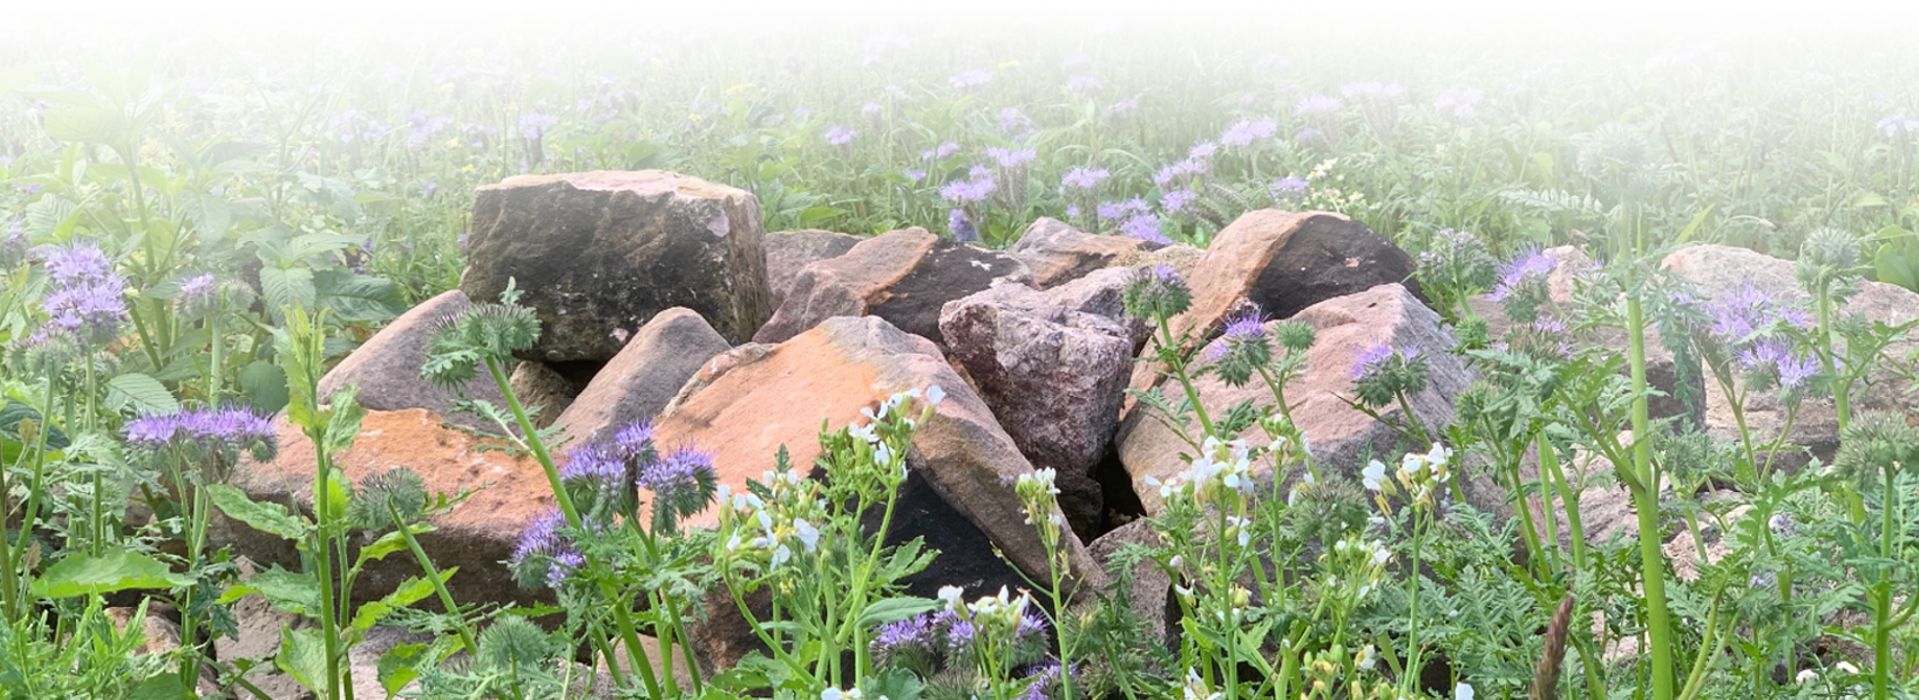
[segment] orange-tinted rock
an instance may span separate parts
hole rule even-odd
[[[618,355],[602,369],[556,421],[563,433],[577,444],[603,437],[629,422],[651,421],[708,359],[730,348],[728,343],[696,313],[686,308],[663,310],[635,333]]]
[[[1386,457],[1412,447],[1423,451],[1428,446],[1403,444],[1400,431],[1351,407],[1345,400],[1354,397],[1353,371],[1357,358],[1374,343],[1384,341],[1396,349],[1416,348],[1430,366],[1428,388],[1409,397],[1411,407],[1428,430],[1441,430],[1454,418],[1452,400],[1472,383],[1472,374],[1451,351],[1456,342],[1440,324],[1438,316],[1402,285],[1389,284],[1312,305],[1294,317],[1316,329],[1317,340],[1307,353],[1305,373],[1285,388],[1294,421],[1305,434],[1317,465],[1356,478],[1366,456]],[[1136,409],[1124,420],[1117,439],[1119,455],[1148,513],[1157,513],[1161,504],[1159,492],[1145,483],[1148,476],[1164,482],[1188,466],[1178,455],[1192,448],[1163,423]],[[1258,380],[1241,387],[1228,386],[1213,373],[1194,379],[1196,389],[1210,414],[1222,416],[1227,409],[1248,399],[1261,406],[1273,405],[1272,391]],[[1174,402],[1185,397],[1175,380],[1165,379],[1156,387]],[[1262,429],[1255,426],[1240,434],[1242,438],[1264,442]],[[1394,421],[1401,412],[1396,406],[1378,409],[1383,417]]]
[[[512,279],[524,294],[522,302],[537,312],[543,331],[538,344],[522,356],[550,362],[611,359],[622,346],[622,338],[661,310],[685,306],[701,314],[726,338],[740,341],[752,335],[769,314],[760,208],[757,199],[745,191],[666,171],[649,170],[629,172],[606,171],[515,177],[477,190],[467,264],[459,288],[475,300],[493,301]]]
[[[776,346],[751,345],[721,354],[693,378],[655,422],[656,440],[665,448],[689,442],[713,452],[720,482],[737,491],[773,467],[775,454],[784,445],[796,470],[809,468],[820,453],[816,438],[823,418],[834,429],[862,420],[859,412],[900,391],[939,385],[948,396],[916,432],[904,513],[920,512],[924,517],[897,517],[899,539],[925,535],[931,545],[946,552],[919,581],[928,593],[942,584],[973,584],[966,580],[942,580],[942,566],[992,567],[994,546],[1034,577],[1045,573],[1045,556],[1012,491],[1012,480],[1032,469],[982,400],[961,381],[931,342],[904,332],[876,317],[837,317]],[[696,526],[713,524],[717,513],[711,508],[689,521]],[[1070,543],[1076,565],[1090,563],[1077,541]]]
[[[525,597],[503,564],[524,525],[554,503],[541,466],[529,456],[515,456],[499,449],[502,445],[443,425],[440,417],[425,410],[368,411],[353,446],[333,456],[335,464],[353,484],[402,466],[420,474],[430,492],[452,494],[474,489],[472,497],[433,522],[437,530],[421,535],[419,540],[438,568],[460,567],[448,587],[462,601],[493,601]],[[274,460],[265,463],[243,460],[233,471],[229,482],[256,500],[276,502],[310,512],[316,454],[312,443],[282,415],[274,420],[280,448]],[[237,553],[264,564],[298,565],[290,543],[238,523],[226,523],[224,529]],[[406,577],[419,575],[419,566],[404,553],[370,564],[355,587],[355,597],[369,599],[385,594]]]
[[[836,257],[845,253],[864,239],[850,234],[814,229],[770,232],[765,237],[766,267],[769,293],[773,308],[777,308],[783,301],[789,288],[802,269],[811,263]]]
[[[1359,222],[1343,215],[1324,212],[1291,213],[1272,209],[1249,211],[1219,232],[1186,279],[1192,290],[1192,306],[1169,323],[1174,334],[1191,333],[1196,344],[1211,340],[1227,317],[1247,304],[1256,304],[1268,318],[1288,318],[1311,305],[1340,296],[1362,292],[1381,284],[1413,285],[1414,261],[1403,251]],[[1130,387],[1143,390],[1155,380],[1155,363],[1141,362],[1135,366]]]

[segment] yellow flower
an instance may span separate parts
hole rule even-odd
[[[447,139],[446,146],[449,149],[456,149],[462,146],[458,137]]]
[[[740,94],[756,86],[752,83],[737,83],[725,89],[725,94],[730,96]]]
[[[461,172],[469,174],[473,173],[476,169],[474,165],[470,163],[461,168]]]

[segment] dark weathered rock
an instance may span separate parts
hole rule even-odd
[[[1023,282],[1029,277],[1024,265],[1004,254],[941,239],[924,229],[914,228],[890,232],[857,244],[841,256],[807,265],[798,275],[779,309],[754,338],[755,342],[778,342],[792,338],[830,317],[871,315],[886,319],[900,329],[940,343],[938,320],[943,303],[1007,282]]]
[[[1415,266],[1411,257],[1363,224],[1339,214],[1323,212],[1292,213],[1269,209],[1248,212],[1220,231],[1186,279],[1192,290],[1192,306],[1169,323],[1176,337],[1189,332],[1196,343],[1209,342],[1230,314],[1248,304],[1257,305],[1268,318],[1287,318],[1312,305],[1336,297],[1362,292],[1381,284],[1404,284],[1416,298],[1419,290],[1411,279]],[[1129,385],[1140,390],[1151,384],[1156,374],[1156,363],[1140,362]]]
[[[769,309],[759,203],[748,192],[671,172],[651,171],[597,172],[515,177],[477,190],[466,269],[459,287],[474,299],[493,300],[512,279],[525,294],[522,302],[536,311],[544,329],[539,343],[523,357],[553,362],[609,359],[620,350],[622,337],[661,310],[686,306],[709,320],[723,337],[739,341],[751,336],[765,319]]]
[[[618,355],[595,375],[593,379],[556,421],[563,434],[579,443],[604,437],[620,426],[633,421],[651,421],[707,360],[731,347],[700,315],[688,309],[674,308],[660,312],[637,331]]]
[[[420,408],[397,411],[370,411],[364,418],[353,446],[332,456],[335,464],[353,484],[403,466],[421,475],[429,492],[452,495],[472,489],[474,495],[434,521],[435,530],[418,536],[422,547],[439,567],[461,569],[447,584],[451,593],[462,602],[530,600],[533,592],[521,590],[504,564],[524,526],[554,504],[542,467],[530,457],[506,452],[503,443],[445,427],[439,417]],[[271,501],[310,512],[316,456],[312,445],[283,415],[274,421],[280,450],[272,461],[262,463],[243,458],[228,480],[256,501]],[[234,521],[217,519],[213,538],[256,562],[294,567],[300,560],[290,542]],[[392,590],[405,578],[418,575],[418,565],[408,556],[395,556],[369,563],[353,589],[356,599],[374,599]]]
[[[328,396],[350,385],[358,387],[357,402],[372,410],[428,409],[462,426],[497,431],[496,426],[470,415],[452,413],[459,393],[433,384],[420,375],[428,347],[442,320],[456,316],[470,305],[467,295],[457,290],[450,290],[428,300],[399,316],[357,348],[321,379],[319,389],[320,396]],[[468,382],[463,388],[468,397],[501,403],[501,395],[494,381],[482,375]]]
[[[1045,289],[1081,277],[1151,250],[1153,245],[1142,240],[1129,237],[1089,234],[1055,219],[1044,217],[1033,222],[1014,245],[1007,249],[1008,253],[1021,260],[1032,271],[1032,282],[1035,287]]]
[[[1474,375],[1450,351],[1456,342],[1441,325],[1439,317],[1403,286],[1388,283],[1365,291],[1324,301],[1298,313],[1294,318],[1315,328],[1318,340],[1307,353],[1305,374],[1286,387],[1292,418],[1308,439],[1316,464],[1357,479],[1365,455],[1388,456],[1407,449],[1424,450],[1430,446],[1405,444],[1398,429],[1352,408],[1345,399],[1354,397],[1354,363],[1370,345],[1383,341],[1398,349],[1417,348],[1431,370],[1427,389],[1409,397],[1409,403],[1423,425],[1436,432],[1451,422],[1454,412],[1451,400],[1470,385]],[[1191,448],[1167,426],[1136,409],[1124,420],[1118,435],[1119,454],[1149,514],[1159,512],[1160,493],[1146,483],[1148,476],[1163,482],[1188,466],[1178,456]],[[1260,381],[1233,388],[1210,373],[1193,382],[1206,408],[1216,416],[1246,399],[1266,407],[1274,404],[1271,390]],[[1471,485],[1467,491],[1475,506],[1497,510],[1502,493],[1481,493]],[[1158,384],[1159,390],[1176,400],[1184,396],[1176,382],[1168,378]],[[1403,420],[1397,406],[1378,409],[1386,420]],[[1239,437],[1263,441],[1261,429],[1253,426]]]
[[[769,232],[765,240],[767,278],[772,307],[777,308],[784,300],[786,293],[801,270],[808,264],[836,257],[845,253],[862,240],[860,236],[823,230],[808,229],[791,231]]]
[[[1130,329],[1110,319],[1053,302],[1047,294],[1022,285],[1004,285],[946,304],[940,324],[952,357],[977,384],[982,397],[1022,451],[1034,464],[1080,475],[1088,475],[1104,453],[1116,425],[1133,349]]]

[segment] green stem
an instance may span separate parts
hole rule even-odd
[[[411,530],[411,524],[404,521],[390,500],[386,505],[389,513],[407,547],[425,573],[438,598],[447,612],[455,620],[456,632],[470,653],[478,653],[476,637],[468,621],[445,586],[444,578],[418,542]]]
[[[1875,584],[1873,635],[1874,657],[1873,686],[1875,700],[1887,700],[1890,696],[1892,667],[1895,663],[1890,646],[1892,595],[1891,572],[1890,568],[1880,573],[1880,580]],[[1890,466],[1884,470],[1884,500],[1882,510],[1880,556],[1889,567],[1894,556],[1895,522],[1895,500],[1894,471]]]
[[[1658,477],[1652,467],[1643,310],[1636,294],[1627,297],[1627,316],[1631,378],[1634,396],[1631,406],[1631,422],[1633,433],[1632,464],[1638,482],[1631,487],[1639,529],[1638,535],[1641,558],[1641,582],[1647,610],[1647,629],[1652,663],[1653,697],[1657,700],[1672,700],[1675,696],[1675,670],[1673,664],[1673,642],[1664,584],[1665,559],[1662,552],[1658,515]]]
[[[1185,371],[1184,362],[1179,357],[1182,350],[1175,345],[1167,317],[1158,314],[1157,323],[1161,335],[1160,346],[1167,354],[1170,371],[1181,385],[1206,435],[1215,436],[1213,425],[1208,416],[1198,393]]]

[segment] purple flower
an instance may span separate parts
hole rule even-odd
[[[951,156],[957,152],[959,148],[958,144],[954,142],[944,142],[934,148],[923,151],[921,155],[922,160],[929,161],[942,160]]]
[[[575,571],[585,565],[585,558],[580,552],[569,550],[556,553],[551,558],[545,579],[548,586],[556,589],[562,587],[566,579]]]
[[[121,324],[128,320],[128,311],[124,299],[125,283],[116,276],[108,280],[83,283],[54,290],[47,295],[44,301],[51,328],[95,345],[105,344],[118,336]]]
[[[961,619],[949,612],[944,612],[941,616],[950,618],[950,623],[946,628],[946,644],[948,652],[956,654],[964,652],[973,642],[976,636],[977,630],[973,622]]]
[[[1721,296],[1709,303],[1706,310],[1710,320],[1709,333],[1721,342],[1736,347],[1751,341],[1755,335],[1776,319],[1801,328],[1809,327],[1812,322],[1810,316],[1802,310],[1779,302],[1774,297],[1747,281],[1739,289]]]
[[[1110,220],[1119,220],[1135,214],[1142,214],[1150,211],[1150,207],[1141,197],[1132,199],[1114,202],[1101,202],[1096,209],[1096,213],[1101,219]]]
[[[715,478],[712,454],[686,445],[640,469],[637,479],[638,487],[656,494],[659,500],[677,499],[691,493],[697,493],[703,483],[711,483]]]
[[[429,140],[448,126],[451,122],[451,118],[443,116],[430,116],[423,112],[417,110],[410,112],[406,116],[410,129],[405,143],[409,149],[417,149],[427,144]]]
[[[1036,127],[1033,121],[1017,108],[1009,106],[1001,109],[998,115],[999,126],[1003,133],[1022,136],[1032,133]]]
[[[1352,367],[1351,374],[1354,381],[1364,380],[1381,366],[1396,357],[1404,361],[1411,361],[1419,355],[1418,347],[1396,350],[1386,341],[1377,341],[1361,352]]]
[[[1919,120],[1908,116],[1904,113],[1896,113],[1877,120],[1876,129],[1888,138],[1898,138],[1911,135],[1919,132]]]
[[[588,443],[574,448],[568,453],[567,462],[560,472],[562,480],[569,483],[585,484],[597,489],[615,489],[628,477],[627,461],[618,453],[604,445],[596,443]]]
[[[1295,114],[1301,116],[1335,114],[1343,106],[1343,102],[1337,97],[1316,94],[1302,97],[1295,107]]]
[[[183,315],[195,317],[201,316],[211,311],[215,303],[218,289],[216,278],[212,273],[206,273],[188,279],[181,283],[174,305],[177,312]]]
[[[963,90],[982,86],[991,81],[993,77],[992,72],[982,69],[968,69],[955,74],[949,77],[949,86],[957,90]]]
[[[1047,634],[1050,629],[1050,625],[1043,614],[1029,606],[1025,607],[1015,629],[1015,638],[1028,639]]]
[[[961,205],[980,202],[990,197],[997,188],[997,184],[990,171],[980,168],[969,173],[969,178],[948,183],[940,188],[941,197],[950,202]]]
[[[1112,104],[1102,109],[1100,117],[1102,121],[1112,121],[1126,116],[1137,110],[1139,103],[1138,98],[1130,98]]]
[[[840,126],[832,126],[825,131],[825,139],[830,145],[837,146],[844,146],[850,143],[854,140],[856,133],[852,129]]]
[[[1263,141],[1273,137],[1277,130],[1277,123],[1271,119],[1261,119],[1259,120],[1242,120],[1229,127],[1219,138],[1220,144],[1230,147],[1243,148],[1259,141]]]
[[[1163,167],[1154,175],[1154,183],[1163,188],[1167,187],[1176,180],[1204,175],[1210,170],[1211,165],[1207,160],[1198,158],[1187,158]]]
[[[1555,260],[1537,248],[1532,248],[1520,254],[1507,263],[1500,272],[1491,297],[1495,301],[1502,301],[1527,284],[1538,283],[1543,284],[1556,268],[1557,264]]]
[[[56,285],[66,286],[107,281],[114,276],[111,261],[98,246],[84,243],[75,244],[54,248],[44,255],[43,263],[50,281]]]
[[[1737,359],[1742,367],[1750,372],[1771,372],[1781,387],[1790,390],[1801,388],[1806,381],[1818,372],[1818,365],[1809,354],[1795,353],[1783,339],[1769,338],[1752,343],[1740,352]]]
[[[1035,149],[1009,149],[998,147],[989,147],[986,151],[987,156],[1002,168],[1010,170],[1026,167],[1036,159],[1037,153]]]
[[[1324,131],[1316,127],[1307,127],[1301,129],[1294,134],[1294,141],[1302,145],[1325,141],[1325,135]]]
[[[970,242],[977,241],[979,237],[977,228],[963,209],[955,208],[949,210],[948,227],[953,236],[954,240],[962,242]]]
[[[1274,181],[1270,187],[1270,193],[1275,201],[1284,202],[1291,202],[1303,197],[1309,189],[1310,183],[1304,178],[1290,175]]]
[[[1155,216],[1149,213],[1139,213],[1128,217],[1121,222],[1119,229],[1121,233],[1130,237],[1155,243],[1164,244],[1169,244],[1173,242],[1160,231],[1160,220]]]
[[[572,541],[564,533],[568,523],[562,513],[556,509],[550,509],[535,518],[526,526],[509,557],[508,565],[526,575],[522,580],[542,581],[553,588],[564,582],[568,574],[585,564],[584,557]]]
[[[877,120],[881,116],[883,108],[878,103],[872,102],[863,103],[861,110],[863,115],[871,119]]]
[[[1483,92],[1477,88],[1465,87],[1452,87],[1437,93],[1433,101],[1434,109],[1442,114],[1446,114],[1458,119],[1469,119],[1475,115],[1477,108],[1483,97]]]
[[[911,181],[917,183],[923,181],[928,173],[922,169],[908,169],[901,172]]]
[[[1200,161],[1205,161],[1213,157],[1217,152],[1219,147],[1218,143],[1210,141],[1203,141],[1196,144],[1190,149],[1187,156],[1189,160]]]
[[[627,424],[613,434],[613,445],[630,459],[651,459],[654,455],[654,432],[650,423],[641,421]]]
[[[1101,79],[1091,74],[1078,74],[1069,78],[1066,87],[1068,91],[1083,95],[1090,95],[1100,90],[1103,86]]]
[[[1110,176],[1109,171],[1103,168],[1091,168],[1081,167],[1068,171],[1062,179],[1062,190],[1093,191],[1099,184]]]
[[[884,659],[932,652],[934,639],[933,618],[925,613],[914,617],[882,625],[874,633],[870,647],[874,655]]]
[[[1162,210],[1170,214],[1176,214],[1183,211],[1196,200],[1198,195],[1190,189],[1181,189],[1165,193],[1161,198],[1160,203]]]
[[[123,427],[126,442],[132,447],[149,450],[189,447],[224,452],[260,445],[273,446],[277,437],[268,418],[249,408],[241,407],[191,409],[170,414],[145,416],[128,421]]]

